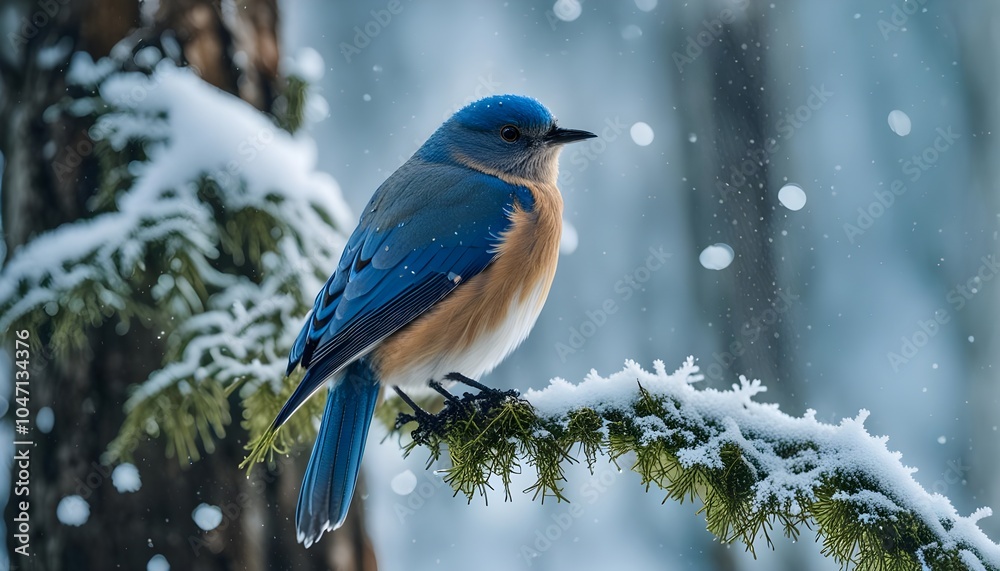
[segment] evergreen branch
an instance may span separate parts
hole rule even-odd
[[[183,465],[210,451],[231,421],[229,398],[237,386],[242,387],[243,415],[251,436],[258,439],[296,382],[284,377],[285,361],[315,291],[319,291],[345,240],[339,229],[350,221],[334,180],[317,170],[308,140],[294,138],[275,124],[294,129],[303,123],[310,85],[303,77],[289,81],[284,117],[267,116],[235,97],[221,93],[190,72],[164,61],[145,72],[125,71],[133,58],[92,60],[78,52],[68,73],[72,94],[52,109],[91,119],[89,134],[95,143],[96,191],[87,203],[88,215],[37,237],[14,253],[0,273],[0,333],[31,326],[57,355],[87,349],[94,329],[116,318],[115,332],[124,336],[133,323],[168,340],[162,368],[135,385],[126,404],[127,420],[105,455],[106,462],[129,458],[138,444],[148,437],[165,436],[168,455],[175,455]],[[264,448],[282,450],[314,433],[312,416],[323,403],[314,403]]]
[[[277,385],[267,384],[258,387],[248,386],[244,387],[243,404],[244,408],[242,424],[249,434],[249,443],[244,447],[249,453],[240,466],[250,472],[257,462],[272,462],[274,453],[285,454],[290,452],[293,447],[311,444],[316,435],[316,426],[314,422],[322,413],[326,399],[318,398],[308,399],[297,413],[291,416],[279,430],[275,430],[271,424],[278,412],[291,395],[301,380],[302,370],[298,369]]]
[[[421,446],[429,451],[429,464],[446,455],[450,463],[445,476],[455,491],[471,499],[492,489],[491,481],[497,476],[509,500],[511,477],[526,464],[533,467],[536,481],[524,491],[537,497],[568,501],[563,488],[564,466],[577,460],[569,453],[575,448],[592,469],[599,453],[617,463],[626,455],[634,455],[631,469],[640,475],[648,491],[654,485],[670,500],[700,500],[708,529],[724,542],[742,541],[752,553],[755,540],[762,537],[773,549],[771,533],[777,526],[788,537],[797,538],[803,528],[815,528],[823,553],[844,565],[863,570],[964,569],[1000,570],[1000,546],[987,539],[976,523],[991,512],[985,508],[963,518],[945,497],[928,493],[910,476],[914,470],[901,465],[899,454],[886,449],[886,438],[871,437],[863,426],[867,411],[836,426],[817,422],[811,409],[801,418],[789,417],[772,405],[753,400],[765,387],[744,378],[729,391],[697,390],[690,384],[702,379],[691,358],[675,373],[669,376],[660,361],[652,374],[629,362],[625,370],[606,379],[593,374],[578,386],[557,379],[546,389],[520,397],[508,395],[494,406],[472,406],[468,393],[461,404],[448,404],[440,415],[401,414],[396,425],[415,423],[406,454]]]
[[[201,458],[200,447],[207,453],[213,453],[215,439],[224,437],[226,426],[231,422],[228,399],[225,390],[219,383],[208,380],[197,384],[177,383],[160,392],[153,398],[144,400],[129,412],[116,438],[110,443],[102,461],[108,463],[132,460],[132,452],[146,437],[167,437],[167,457],[175,457],[183,466]]]

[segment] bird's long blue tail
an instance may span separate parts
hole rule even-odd
[[[308,547],[318,540],[325,531],[331,531],[343,525],[355,489],[369,428],[378,397],[379,382],[364,358],[348,366],[343,377],[330,389],[326,407],[300,490],[296,511],[297,540]]]

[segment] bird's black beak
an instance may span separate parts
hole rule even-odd
[[[556,127],[552,127],[545,136],[545,141],[550,144],[560,145],[596,137],[598,136],[593,133],[583,130],[567,129]]]

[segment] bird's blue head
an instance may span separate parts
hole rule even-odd
[[[557,161],[560,148],[567,143],[595,137],[591,132],[559,128],[550,111],[533,98],[516,95],[497,95],[484,98],[470,104],[458,111],[439,128],[417,152],[417,158],[435,162],[454,162],[496,175],[510,175],[534,181],[555,182],[558,171]]]

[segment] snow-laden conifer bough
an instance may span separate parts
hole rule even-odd
[[[151,435],[165,435],[170,456],[185,464],[212,450],[230,422],[228,394],[238,387],[246,418],[269,416],[281,405],[286,357],[315,294],[339,256],[353,218],[333,177],[316,168],[317,151],[313,139],[294,132],[316,108],[321,115],[326,104],[309,86],[324,72],[321,58],[309,50],[283,63],[290,85],[288,105],[283,118],[262,113],[246,102],[214,87],[170,59],[180,53],[177,44],[165,36],[162,49],[147,45],[134,58],[128,45],[95,62],[84,52],[73,53],[67,77],[71,95],[46,111],[91,118],[89,152],[101,159],[95,186],[102,190],[88,205],[91,215],[40,235],[13,253],[0,272],[0,332],[21,328],[52,331],[48,344],[58,358],[86,348],[88,330],[109,322],[121,336],[134,327],[154,328],[168,343],[161,368],[137,382],[125,406],[127,418],[103,460],[109,462],[128,461],[137,444]],[[312,434],[312,415],[323,407],[317,401],[288,433]]]
[[[630,360],[622,371],[604,378],[594,371],[579,385],[555,378],[547,388],[518,396],[512,392],[478,395],[447,401],[441,413],[401,412],[395,425],[408,437],[407,454],[422,446],[431,451],[428,464],[447,456],[446,482],[470,499],[491,489],[491,480],[498,477],[510,499],[510,477],[523,463],[533,467],[538,479],[526,491],[537,497],[572,501],[563,494],[564,466],[580,455],[592,469],[599,462],[624,463],[624,454],[635,454],[628,467],[638,473],[650,493],[681,501],[698,499],[710,531],[724,541],[742,540],[751,552],[756,538],[763,537],[770,547],[773,532],[795,536],[814,529],[824,554],[858,569],[1000,569],[1000,546],[989,539],[976,523],[993,512],[984,507],[967,516],[960,515],[945,496],[925,491],[912,477],[915,470],[900,463],[900,454],[886,448],[888,438],[871,436],[863,426],[868,410],[834,425],[816,421],[814,409],[797,418],[782,413],[776,405],[753,400],[767,388],[742,376],[731,390],[699,389],[694,385],[703,378],[691,357],[671,375],[659,360],[651,373]]]

